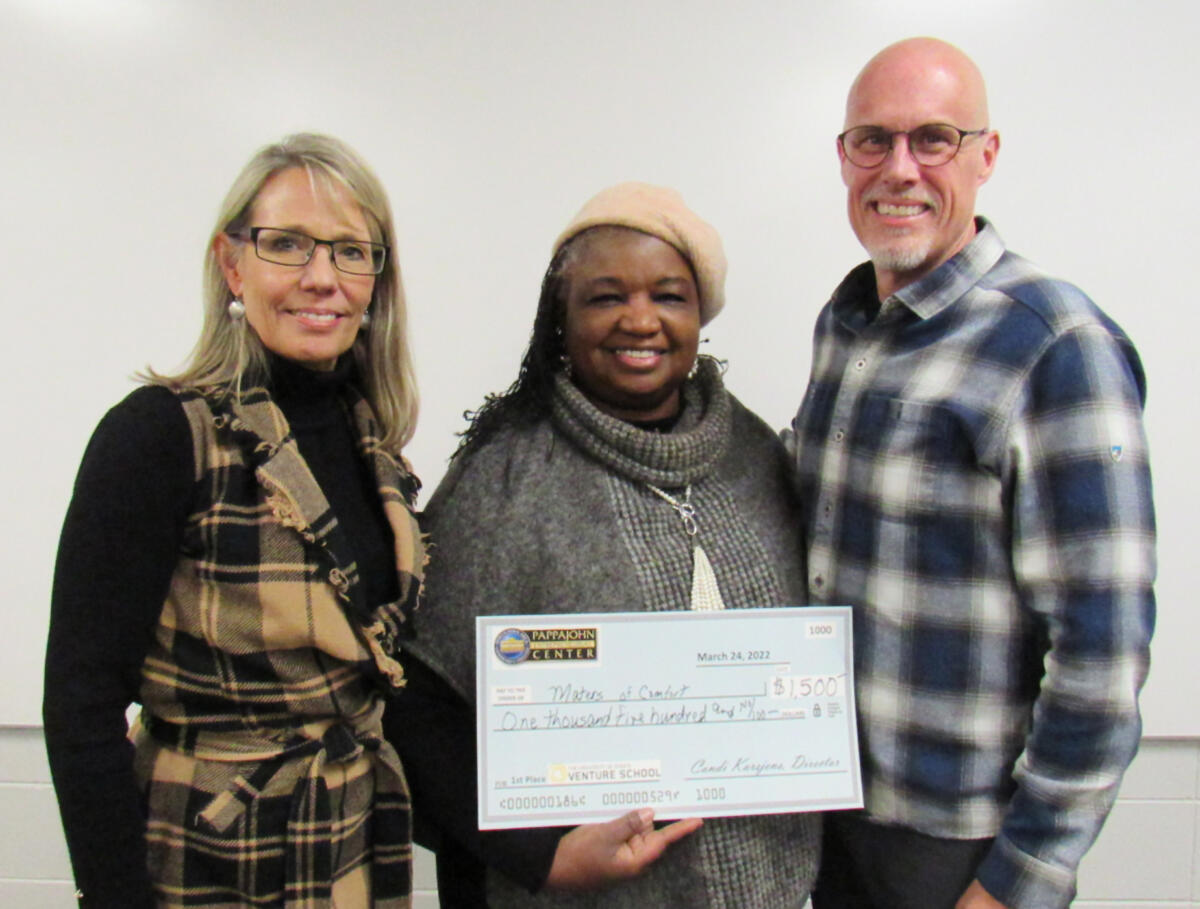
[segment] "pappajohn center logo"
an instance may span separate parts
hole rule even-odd
[[[594,628],[544,628],[523,630],[514,628],[505,629],[497,635],[494,646],[495,654],[504,662],[514,664],[528,660],[533,662],[597,660],[598,629]]]

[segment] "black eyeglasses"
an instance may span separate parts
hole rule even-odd
[[[262,260],[276,264],[299,267],[308,264],[318,246],[323,245],[329,247],[333,264],[338,270],[355,275],[377,275],[383,271],[388,248],[385,244],[354,240],[321,240],[297,231],[267,227],[252,227],[243,233],[230,233],[236,239],[253,241],[256,254]]]
[[[873,168],[881,165],[893,148],[896,136],[905,136],[909,152],[919,164],[926,166],[939,166],[947,163],[957,155],[964,140],[969,137],[985,134],[989,129],[963,130],[948,124],[933,123],[922,125],[908,131],[890,131],[881,127],[867,125],[855,127],[844,132],[837,137],[840,147],[851,163],[864,168]]]

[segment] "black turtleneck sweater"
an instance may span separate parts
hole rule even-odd
[[[126,709],[137,699],[142,665],[174,571],[192,501],[193,469],[191,430],[176,396],[168,389],[151,385],[137,389],[103,417],[85,452],[61,535],[54,577],[43,711],[50,764],[77,882],[84,893],[83,906],[151,909],[155,905],[146,869],[143,812],[125,720]],[[286,417],[304,457],[353,546],[369,606],[393,600],[398,592],[391,533],[368,466],[357,450],[355,434],[339,392],[352,377],[352,361],[346,356],[334,371],[322,374],[278,358],[272,360],[272,396]],[[473,722],[468,709],[433,673],[405,658],[410,685],[389,709],[387,726],[411,780],[421,842],[437,847],[445,818],[459,838],[475,839],[474,794],[458,784],[474,778]],[[522,876],[534,886],[547,872],[556,840],[543,842]]]
[[[341,398],[342,390],[350,378],[353,367],[352,357],[344,356],[332,372],[318,372],[277,357],[271,359],[271,395],[286,417],[301,454],[331,506],[355,553],[368,608],[392,601],[399,596],[391,528],[386,519],[369,466],[357,450],[357,437]]]
[[[166,388],[150,386],[135,390],[103,418],[87,447],[62,531],[54,577],[43,712],[50,764],[76,877],[87,906],[154,906],[145,869],[144,816],[132,766],[132,748],[126,737],[125,710],[137,699],[141,668],[173,574],[191,505],[193,473],[191,430],[176,396]],[[358,455],[354,433],[339,394],[353,374],[352,358],[344,357],[335,370],[323,374],[279,358],[272,358],[272,395],[291,425],[301,451],[353,545],[369,605],[393,600],[398,592],[390,532],[366,462]]]

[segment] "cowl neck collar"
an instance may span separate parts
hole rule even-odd
[[[600,411],[564,373],[556,376],[551,408],[554,425],[575,445],[615,472],[632,480],[669,488],[682,487],[698,481],[712,471],[725,452],[729,439],[731,420],[731,402],[722,382],[718,363],[710,357],[701,357],[697,362],[696,374],[682,386],[683,408],[679,421],[670,433],[662,433],[644,429]]]

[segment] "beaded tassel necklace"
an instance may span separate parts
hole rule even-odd
[[[696,508],[690,503],[691,485],[686,486],[682,502],[654,485],[647,483],[649,489],[669,504],[680,517],[685,531],[693,543],[693,565],[690,609],[698,611],[722,610],[726,608],[710,561],[696,538],[697,531]]]

